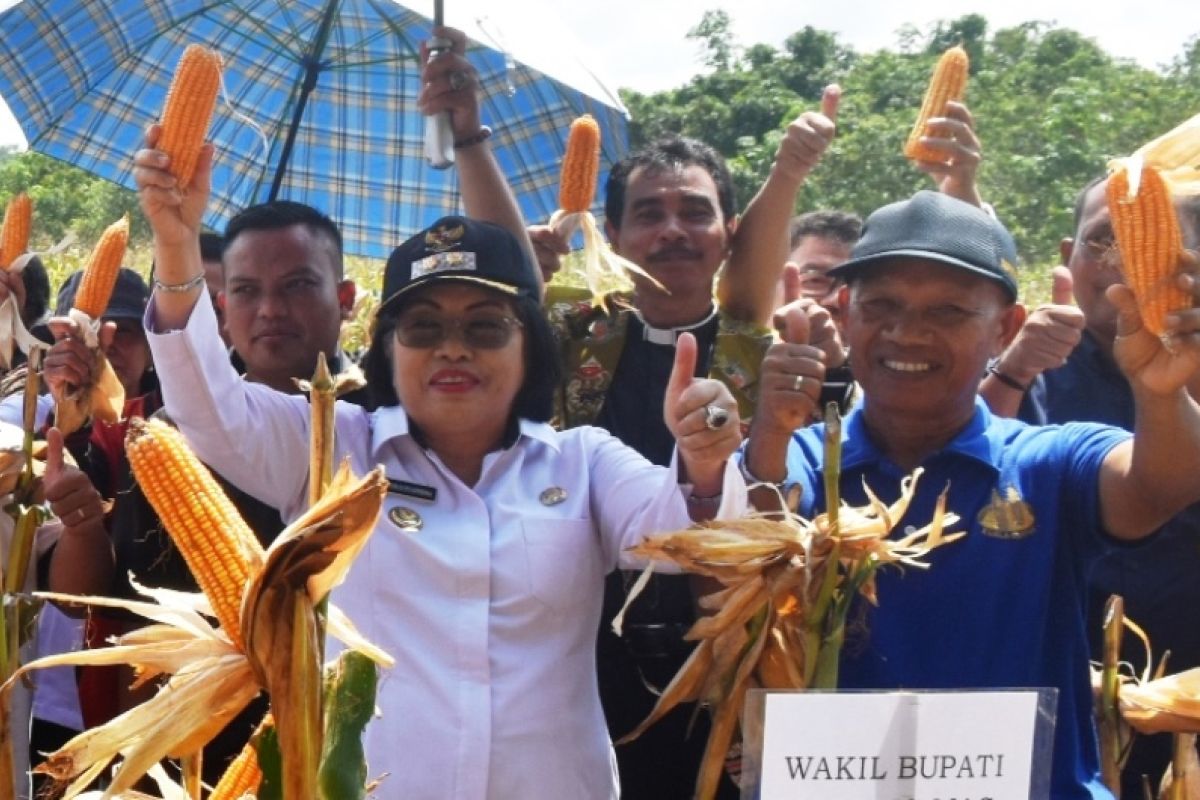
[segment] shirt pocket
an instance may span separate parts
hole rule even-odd
[[[588,520],[528,518],[521,521],[528,592],[551,609],[564,609],[589,599],[589,595],[600,593],[600,551],[593,523]]]

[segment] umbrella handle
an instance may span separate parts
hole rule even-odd
[[[424,153],[430,165],[436,169],[445,169],[453,165],[455,160],[454,137],[448,112],[442,112],[426,118]]]
[[[448,112],[442,112],[426,118],[424,146],[424,154],[430,165],[437,170],[445,169],[453,165],[455,160],[454,136]],[[451,42],[445,38],[435,37],[429,41],[429,59],[436,58],[439,53],[451,47]]]

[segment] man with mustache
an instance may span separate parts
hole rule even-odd
[[[591,424],[603,427],[655,463],[669,465],[674,443],[660,415],[649,410],[661,408],[679,333],[692,332],[700,346],[696,375],[716,378],[727,384],[748,420],[757,392],[759,364],[772,338],[770,327],[779,273],[788,253],[788,226],[797,190],[831,141],[840,89],[828,88],[819,111],[808,111],[788,126],[770,175],[739,220],[731,176],[721,156],[705,143],[677,136],[660,140],[616,163],[607,178],[605,203],[606,235],[615,252],[642,268],[653,280],[633,275],[634,291],[595,298],[588,291],[550,285],[543,304],[562,344],[564,382],[557,397],[557,424],[566,427]],[[695,619],[693,595],[686,576],[655,576],[626,616],[623,637],[616,637],[607,627],[624,602],[631,575],[609,574],[597,650],[600,693],[611,735],[616,738],[630,732],[652,708],[656,698],[646,686],[665,687],[692,647],[681,638]],[[706,737],[707,719],[702,714],[693,723],[690,708],[672,713],[634,742],[616,748],[623,798],[690,797]],[[553,274],[568,246],[545,227],[529,230],[545,277]],[[727,780],[720,797],[737,797],[736,788]]]

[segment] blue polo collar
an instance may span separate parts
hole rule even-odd
[[[995,465],[1002,442],[988,435],[993,416],[982,399],[976,396],[974,414],[966,426],[936,456],[943,457],[948,454],[970,459],[996,472]],[[851,411],[844,422],[842,464],[844,470],[887,463],[891,463],[876,446],[867,428],[863,408],[869,401],[869,397]]]

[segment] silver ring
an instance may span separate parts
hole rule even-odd
[[[803,383],[804,377],[797,374],[794,378],[792,387],[793,391],[797,392],[801,392]]]
[[[450,88],[454,91],[461,91],[467,84],[468,78],[466,72],[459,70],[451,72],[448,77]]]
[[[724,408],[714,404],[710,404],[705,407],[705,426],[710,430],[718,430],[724,426],[729,420],[729,412]]]

